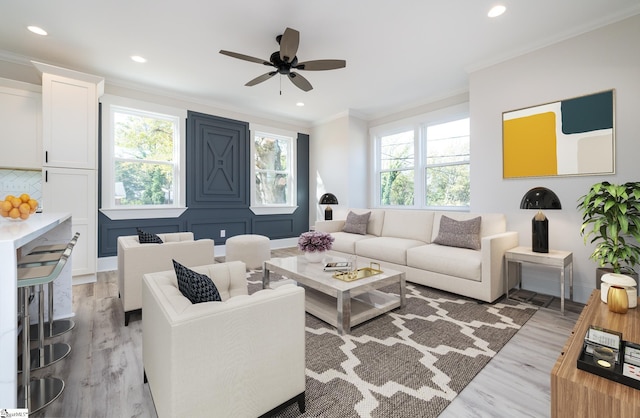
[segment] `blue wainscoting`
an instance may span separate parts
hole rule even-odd
[[[218,245],[223,245],[229,237],[242,234],[261,234],[273,239],[296,237],[309,229],[309,135],[297,134],[297,190],[298,208],[292,215],[255,215],[250,209],[250,139],[248,123],[195,112],[188,112],[186,147],[186,188],[188,209],[178,218],[138,219],[114,221],[99,212],[98,219],[98,257],[116,256],[117,252],[117,236],[135,235],[137,226],[151,233],[193,231],[196,239],[211,238]],[[221,229],[225,231],[225,237],[220,236]]]

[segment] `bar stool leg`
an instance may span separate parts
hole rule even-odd
[[[18,389],[18,408],[27,408],[30,414],[35,413],[44,408],[59,397],[64,389],[64,381],[58,378],[50,377],[38,379],[30,381],[31,359],[31,353],[29,332],[30,328],[29,324],[30,320],[29,309],[29,293],[25,287],[21,287],[23,298],[23,332],[22,340],[23,344],[22,363],[23,384]],[[43,312],[44,296],[42,293],[42,285],[41,285],[39,300],[39,317],[40,327],[44,328],[43,321]],[[42,338],[39,342],[39,346],[37,350],[39,365],[47,357]],[[40,335],[44,335],[42,331]]]
[[[70,319],[59,319],[53,320],[53,310],[54,304],[53,300],[54,286],[53,282],[48,283],[48,321],[45,322],[44,335],[45,338],[51,338],[59,336],[69,331],[74,328],[75,322]],[[31,327],[30,333],[32,341],[39,340],[40,333],[38,324],[32,324]]]

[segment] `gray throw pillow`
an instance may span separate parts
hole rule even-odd
[[[354,213],[350,211],[347,216],[345,224],[343,228],[343,232],[353,233],[362,235],[366,235],[367,231],[367,227],[369,219],[371,212],[364,213],[359,215]]]
[[[438,235],[434,241],[434,243],[442,245],[479,250],[481,247],[480,233],[481,223],[481,217],[478,217],[463,221],[458,221],[443,215],[440,221],[440,227]]]

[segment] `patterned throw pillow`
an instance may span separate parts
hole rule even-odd
[[[347,216],[343,230],[345,232],[358,234],[362,235],[366,235],[368,222],[371,212],[364,213],[359,215],[354,213],[350,211]]]
[[[473,249],[478,251],[481,247],[480,233],[481,223],[481,217],[478,217],[463,221],[458,221],[443,215],[440,221],[440,227],[438,235],[434,242],[441,245]]]
[[[141,228],[137,228],[138,237],[141,244],[146,243],[156,243],[160,244],[163,243],[162,239],[158,236],[152,233],[144,232]]]
[[[176,261],[172,259],[176,275],[179,289],[183,295],[189,299],[192,304],[214,301],[221,301],[221,297],[216,287],[211,278],[204,274],[200,274],[182,265]]]

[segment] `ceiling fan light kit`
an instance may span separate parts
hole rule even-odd
[[[268,66],[274,67],[275,69],[251,80],[244,85],[247,86],[253,86],[263,82],[271,78],[277,74],[286,75],[295,86],[306,92],[312,90],[313,88],[309,81],[301,75],[291,70],[321,71],[337,69],[346,67],[346,60],[330,59],[299,62],[296,55],[298,50],[300,35],[297,30],[287,27],[283,34],[276,37],[276,41],[280,44],[280,49],[271,54],[269,61],[230,51],[224,50],[218,51],[222,54],[235,58]]]

